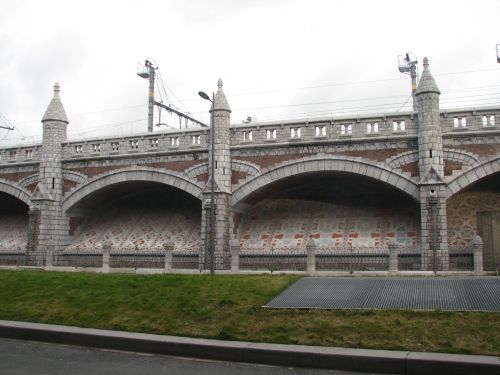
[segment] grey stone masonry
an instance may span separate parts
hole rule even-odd
[[[38,229],[38,240],[35,248],[47,255],[46,264],[51,263],[52,254],[64,249],[67,244],[68,228],[68,220],[62,212],[61,205],[63,194],[62,144],[66,139],[68,120],[59,95],[60,87],[57,82],[54,86],[54,95],[42,119],[43,129],[43,137],[40,162],[38,182],[31,199],[31,206],[36,208],[40,211],[39,228],[30,227],[30,231]]]
[[[428,60],[426,56],[423,63],[424,69],[416,93],[418,112],[418,146],[420,178],[421,236],[421,256],[422,270],[444,271],[448,269],[449,260],[448,253],[446,208],[446,192],[444,178],[444,160],[440,122],[439,99],[440,92],[429,69]]]
[[[210,143],[209,152],[209,178],[204,190],[204,201],[206,202],[211,199],[212,158],[214,161],[214,177],[215,185],[214,190],[215,198],[213,203],[215,212],[214,232],[214,253],[215,269],[229,269],[231,256],[229,242],[231,238],[230,233],[232,214],[230,201],[231,195],[231,172],[230,137],[230,115],[231,111],[222,87],[223,85],[221,78],[218,81],[218,90],[216,94],[210,111],[212,121],[211,126],[214,133],[214,154],[212,154],[212,148]],[[208,264],[210,244],[210,223],[205,222],[202,226],[202,240],[204,244],[205,253],[200,259],[200,264],[206,268]],[[204,212],[202,215],[202,220],[210,221],[211,216],[207,212],[208,205],[205,204]]]

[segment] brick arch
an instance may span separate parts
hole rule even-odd
[[[404,192],[419,202],[419,189],[417,184],[409,178],[403,175],[394,172],[387,168],[351,158],[342,158],[331,157],[327,158],[314,158],[297,161],[286,162],[253,178],[244,181],[233,190],[232,203],[235,206],[243,201],[255,191],[265,186],[282,179],[296,175],[314,172],[343,172],[352,173],[372,178],[381,182],[386,183]]]
[[[496,157],[495,159],[489,160],[478,165],[468,170],[455,178],[448,183],[447,194],[448,198],[461,191],[476,182],[483,178],[493,174],[500,172],[500,157]]]
[[[0,179],[0,192],[3,192],[12,196],[20,200],[24,203],[29,206],[30,204],[30,199],[31,195],[26,189],[19,187],[15,185],[11,182],[3,179]]]
[[[136,168],[134,169],[116,170],[106,174],[100,175],[96,178],[72,191],[62,202],[63,211],[65,212],[72,207],[82,199],[92,193],[108,186],[129,181],[150,181],[175,187],[201,200],[202,187],[179,175],[168,171],[161,171],[149,168]]]

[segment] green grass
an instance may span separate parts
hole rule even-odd
[[[500,314],[480,312],[445,312],[357,310],[328,311],[324,310],[279,310],[261,309],[262,305],[297,280],[298,276],[213,276],[161,275],[149,276],[43,272],[37,271],[0,271],[0,319],[25,321],[118,330],[207,338],[294,344],[458,353],[500,355]]]

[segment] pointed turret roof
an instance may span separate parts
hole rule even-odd
[[[67,116],[62,103],[59,95],[60,87],[57,81],[54,86],[54,94],[52,99],[42,119],[42,122],[51,121],[59,121],[69,123]]]
[[[423,62],[424,69],[419,82],[415,95],[418,95],[422,93],[428,92],[432,92],[436,93],[441,94],[441,93],[429,69],[429,62],[427,57],[424,57]]]
[[[213,105],[213,109],[218,110],[225,110],[231,112],[231,110],[228,103],[224,92],[222,86],[223,88],[223,83],[222,79],[218,79],[218,90],[215,96],[215,99]]]

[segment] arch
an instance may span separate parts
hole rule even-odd
[[[471,153],[462,150],[448,149],[446,147],[443,151],[445,161],[446,160],[460,162],[466,165],[471,166],[480,163],[480,160],[475,156]]]
[[[18,185],[23,188],[25,188],[31,184],[34,183],[38,182],[39,176],[39,174],[37,173],[32,175],[31,175],[24,178],[18,181]]]
[[[496,173],[500,172],[500,156],[494,158],[484,162],[468,170],[455,178],[448,183],[447,192],[447,197],[449,198],[455,194],[461,191],[472,184],[483,178]]]
[[[419,189],[417,183],[405,176],[394,172],[384,167],[374,164],[369,163],[352,158],[325,157],[327,158],[314,158],[304,159],[299,161],[295,160],[281,164],[272,169],[267,171],[260,175],[245,181],[233,190],[232,203],[233,207],[242,202],[255,191],[269,184],[288,177],[306,173],[321,172],[343,172],[352,173],[372,178],[390,185],[404,192],[419,202]]]
[[[261,173],[260,167],[256,164],[246,161],[238,160],[236,159],[231,161],[232,169],[235,171],[245,172],[252,176],[255,176]]]
[[[391,158],[386,160],[386,163],[389,167],[394,168],[400,168],[404,165],[414,162],[418,162],[418,151],[409,151],[397,155]]]
[[[63,212],[65,212],[72,207],[82,199],[92,193],[108,186],[129,181],[150,181],[175,187],[201,200],[202,188],[198,185],[179,175],[171,172],[158,170],[150,168],[130,168],[123,170],[116,170],[106,174],[101,175],[89,182],[75,189],[63,200],[62,204]]]
[[[30,199],[31,195],[28,191],[23,188],[19,187],[15,185],[11,182],[3,179],[0,179],[0,192],[3,192],[8,194],[20,200],[24,203],[29,206],[30,204]]]
[[[80,184],[85,183],[89,180],[88,179],[86,175],[75,171],[63,170],[63,179],[66,179],[74,182]]]

